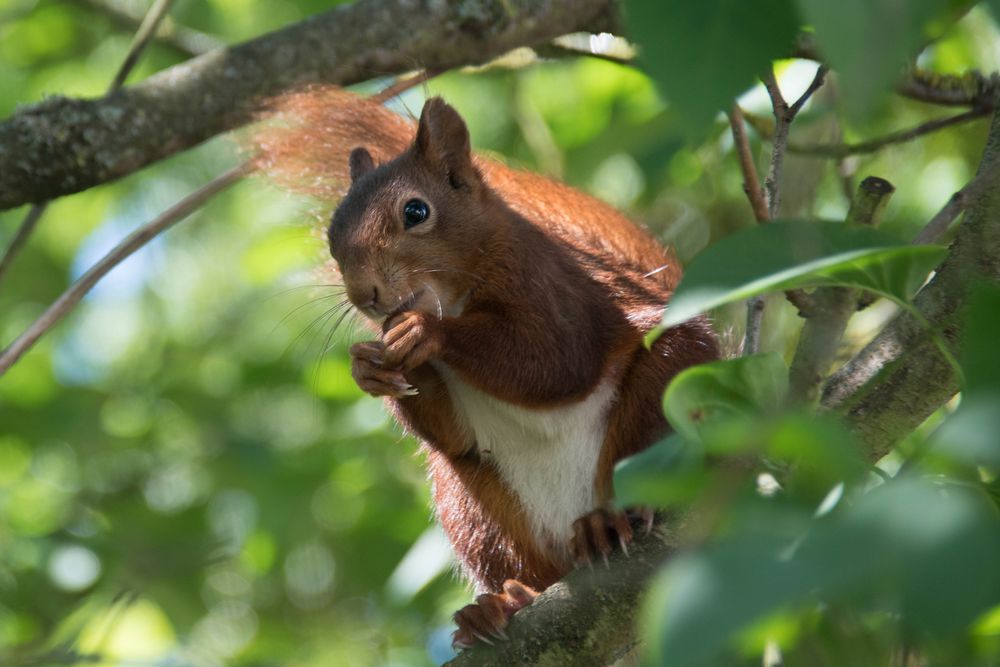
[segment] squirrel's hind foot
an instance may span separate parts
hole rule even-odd
[[[462,608],[453,617],[458,628],[453,635],[452,642],[456,649],[470,648],[479,640],[491,645],[494,639],[507,640],[505,629],[513,614],[530,604],[538,596],[538,592],[513,579],[508,579],[503,584],[501,593],[487,593],[477,596],[475,603]]]

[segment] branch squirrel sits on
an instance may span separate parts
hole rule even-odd
[[[643,336],[657,324],[681,273],[677,260],[649,234],[612,207],[573,188],[472,153],[467,126],[456,110],[437,97],[426,100],[417,126],[376,103],[335,88],[317,88],[280,97],[270,111],[285,122],[268,124],[256,135],[260,168],[276,181],[332,202],[342,197],[326,234],[350,301],[370,322],[377,336],[351,348],[353,378],[365,392],[383,397],[399,423],[420,440],[431,478],[436,513],[464,571],[479,592],[474,603],[456,613],[455,646],[462,647],[503,635],[510,616],[580,563],[607,556],[616,545],[624,549],[633,536],[632,515],[612,505],[614,463],[651,445],[670,431],[660,404],[666,385],[681,369],[720,357],[716,336],[703,318],[664,331],[647,350]]]

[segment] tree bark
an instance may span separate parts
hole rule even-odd
[[[262,99],[306,83],[349,84],[423,67],[438,70],[486,62],[516,47],[536,45],[570,32],[612,30],[616,24],[616,0],[361,0],[234,47],[214,51],[161,72],[143,82],[102,98],[83,100],[56,96],[21,110],[0,125],[0,210],[74,193],[120,177],[252,120]]]
[[[865,444],[873,461],[882,457],[905,435],[912,431],[959,390],[958,381],[947,361],[935,346],[925,326],[904,311],[896,316],[868,345],[831,377],[824,390],[822,406],[842,413]],[[994,112],[986,146],[975,179],[983,187],[977,187],[948,255],[931,280],[914,299],[914,306],[943,337],[954,354],[959,354],[965,315],[964,308],[971,289],[977,281],[1000,283],[1000,113]]]
[[[629,556],[618,551],[610,557],[608,568],[602,563],[578,569],[545,591],[530,606],[516,613],[506,631],[510,639],[490,645],[481,643],[447,663],[445,667],[472,667],[544,666],[605,667],[621,659],[637,646],[636,623],[641,598],[651,577],[679,546],[679,519],[672,518],[663,520],[649,535],[640,535],[629,547]]]

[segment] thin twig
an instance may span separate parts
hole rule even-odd
[[[756,296],[747,299],[747,314],[742,355],[747,356],[758,354],[760,347],[760,343],[763,315],[765,308],[765,302],[763,296]]]
[[[953,222],[966,207],[970,201],[974,200],[985,187],[984,179],[976,177],[960,190],[952,195],[942,209],[938,211],[918,234],[913,238],[913,244],[917,245],[937,243],[944,235]]]
[[[423,70],[412,76],[404,78],[400,77],[395,82],[371,97],[373,101],[382,104],[403,93],[417,86],[425,83],[431,79],[441,74],[443,70],[426,69],[428,70]]]
[[[807,89],[803,92],[793,105],[789,108],[790,120],[795,118],[805,104],[818,89],[823,85],[828,69],[825,65],[820,65],[815,72],[814,77]]]
[[[764,181],[764,188],[770,220],[777,216],[780,206],[780,195],[779,180],[787,145],[789,126],[789,114],[790,110],[781,92],[774,75],[773,69],[761,78],[772,103],[772,108],[775,121],[774,132],[772,140],[773,144],[768,171]]]
[[[107,90],[108,95],[118,90],[138,61],[139,57],[168,10],[173,0],[157,0],[144,18],[122,63]],[[0,259],[0,281],[35,229],[49,202],[44,201],[32,205]]]
[[[779,181],[784,158],[787,148],[789,128],[795,117],[815,91],[821,87],[825,79],[827,68],[821,64],[817,69],[813,80],[804,93],[790,107],[786,101],[775,78],[773,68],[761,78],[771,100],[775,123],[775,127],[772,140],[773,144],[769,169],[765,182],[765,191],[770,219],[777,217],[780,207],[780,196]]]
[[[994,72],[986,75],[974,70],[960,74],[943,74],[912,67],[896,87],[896,92],[901,95],[919,101],[944,106],[969,106],[991,110],[995,107],[1000,91],[1000,73]]]
[[[820,64],[811,83],[799,98],[790,107],[782,95],[772,68],[761,77],[771,100],[775,123],[772,151],[767,175],[764,182],[762,201],[755,201],[755,195],[759,196],[761,192],[753,164],[749,156],[749,146],[745,134],[741,112],[735,104],[730,112],[730,122],[737,145],[745,180],[745,187],[758,222],[775,219],[780,209],[780,190],[779,185],[781,170],[786,149],[790,124],[809,99],[824,83],[827,68]],[[761,297],[753,297],[747,301],[747,322],[743,350],[745,355],[754,354],[758,351],[765,303]],[[785,295],[803,317],[813,311],[812,297],[801,290],[789,290]]]
[[[744,191],[747,196],[756,219],[758,223],[767,222],[770,218],[751,153],[743,121],[743,117],[738,105],[734,103],[728,114],[737,154],[744,178]],[[764,307],[763,297],[756,296],[747,300],[747,316],[743,348],[743,355],[753,355],[759,350],[760,336]]]
[[[168,11],[173,0],[156,0],[144,18],[137,31],[126,55],[107,92],[110,94],[119,89],[138,61],[139,57],[155,33],[158,26]]]
[[[971,198],[971,194],[966,188],[953,194],[945,205],[912,240],[914,245],[937,243],[942,237],[957,217],[967,207],[967,200]]]
[[[194,57],[225,46],[224,42],[211,35],[179,24],[167,16],[160,24],[153,37],[157,42],[162,43],[189,57]],[[75,0],[75,2],[107,17],[114,23],[122,27],[135,31],[144,19],[146,12],[134,12],[130,3],[119,0]]]
[[[32,205],[22,221],[0,259],[0,282],[15,258],[25,244],[37,225],[49,202],[43,202]]]
[[[743,114],[738,105],[733,104],[727,115],[729,119],[735,147],[744,179],[744,191],[750,203],[757,223],[769,221],[769,215],[752,155],[744,124]]]
[[[226,172],[174,205],[152,221],[133,232],[95,264],[59,297],[49,308],[0,354],[0,377],[49,330],[57,323],[92,289],[95,284],[117,265],[155,237],[196,210],[213,196],[241,179],[250,169],[248,161]]]
[[[804,144],[788,143],[788,152],[800,155],[830,158],[841,158],[849,156],[876,152],[888,146],[906,142],[948,127],[987,117],[992,112],[988,108],[974,108],[967,111],[953,115],[928,121],[911,128],[890,133],[881,137],[858,143],[828,144]]]

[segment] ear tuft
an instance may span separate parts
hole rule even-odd
[[[350,175],[352,183],[357,181],[362,176],[375,168],[374,160],[368,150],[362,147],[356,147],[351,152],[349,158]]]
[[[476,177],[472,159],[470,138],[466,124],[456,110],[439,97],[432,97],[425,102],[420,118],[414,148],[430,167],[445,176],[455,188],[471,185]]]

